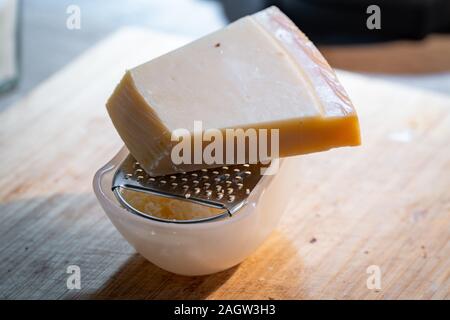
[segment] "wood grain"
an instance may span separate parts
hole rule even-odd
[[[90,187],[94,172],[117,152],[122,144],[107,116],[104,103],[125,69],[180,45],[187,40],[133,29],[124,29],[92,49],[44,83],[17,104],[0,114],[0,145],[2,149],[0,174],[0,298],[53,299],[236,299],[240,298],[285,299],[450,299],[450,99],[434,94],[412,90],[346,73],[339,74],[359,112],[363,134],[363,147],[347,148],[296,158],[295,165],[296,188],[292,192],[292,199],[278,229],[258,251],[238,266],[219,274],[193,278],[177,276],[161,270],[139,256],[119,235],[100,208]],[[380,266],[382,273],[381,290],[368,290],[366,268],[371,265]],[[81,269],[81,290],[68,290],[66,267],[77,264]]]

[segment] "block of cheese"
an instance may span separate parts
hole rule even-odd
[[[222,29],[128,71],[118,85],[107,103],[107,109],[114,125],[128,149],[150,175],[161,175],[198,169],[199,165],[183,164],[174,164],[171,158],[171,150],[177,142],[171,141],[171,134],[175,129],[184,128],[194,135],[194,121],[202,121],[202,130],[236,128],[279,129],[279,156],[283,157],[327,150],[335,147],[360,145],[359,123],[355,109],[332,69],[310,40],[275,6],[252,15],[242,18]],[[202,163],[204,167],[218,165]]]

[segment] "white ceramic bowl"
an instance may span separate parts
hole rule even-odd
[[[151,262],[165,270],[182,275],[203,275],[218,272],[229,268],[241,262],[258,248],[274,229],[287,205],[291,188],[288,183],[294,179],[289,179],[288,159],[280,161],[279,171],[274,175],[263,177],[248,198],[248,203],[241,208],[233,217],[221,220],[190,224],[180,224],[157,221],[136,215],[124,209],[118,202],[111,190],[112,178],[117,167],[129,152],[124,147],[116,156],[95,174],[93,185],[96,196],[107,215],[114,225],[126,240],[142,255]]]

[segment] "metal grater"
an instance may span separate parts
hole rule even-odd
[[[113,178],[112,189],[120,203],[131,212],[155,220],[176,223],[189,223],[209,221],[232,216],[245,204],[248,196],[262,177],[259,164],[246,164],[218,167],[220,168],[207,169],[164,176],[154,177],[149,175],[141,168],[139,163],[129,154],[117,170]],[[170,198],[174,198],[224,210],[223,213],[211,217],[191,220],[172,220],[155,217],[140,211],[127,202],[120,192],[121,188]]]

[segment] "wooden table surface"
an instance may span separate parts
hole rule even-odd
[[[297,158],[296,186],[290,203],[277,230],[259,250],[238,266],[218,274],[200,277],[185,277],[173,275],[147,262],[120,236],[101,209],[92,191],[91,182],[94,172],[117,152],[122,144],[107,115],[104,104],[124,70],[178,46],[187,40],[135,29],[124,29],[101,43],[49,79],[15,105],[0,114],[0,144],[1,148],[0,185],[0,298],[101,299],[109,298],[228,299],[245,298],[280,299],[341,299],[450,298],[450,99],[446,96],[417,91],[348,73],[338,73],[359,111],[363,136],[363,146],[359,148],[344,148]],[[78,265],[81,271],[81,289],[68,290],[66,285],[68,265]],[[381,270],[381,289],[369,289],[366,284],[370,265]]]

